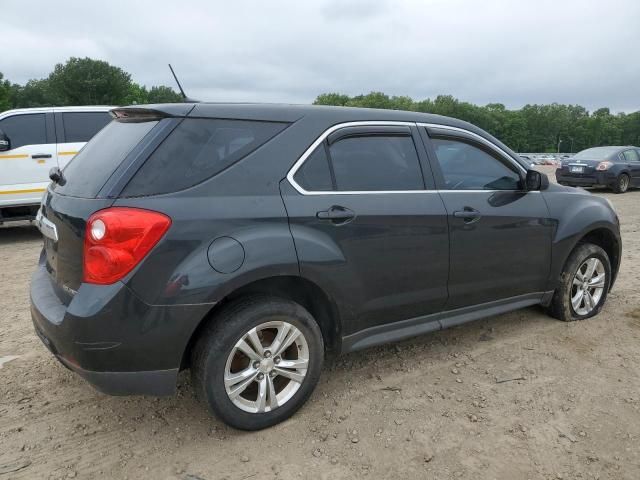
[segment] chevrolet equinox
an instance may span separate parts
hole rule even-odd
[[[45,244],[31,286],[31,310],[36,333],[58,359],[105,394],[169,395],[175,391],[178,372],[190,367],[194,389],[215,415],[233,427],[249,430],[265,428],[286,419],[303,405],[318,382],[325,354],[347,352],[407,338],[532,305],[541,305],[554,317],[568,322],[592,317],[601,310],[618,272],[621,250],[618,218],[609,201],[579,189],[551,184],[543,173],[532,170],[507,146],[472,124],[450,118],[413,112],[310,106],[187,103],[113,109],[113,120],[62,170],[54,168],[37,219]]]

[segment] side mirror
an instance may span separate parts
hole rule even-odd
[[[539,191],[547,189],[549,185],[549,180],[546,174],[545,174],[533,169],[528,169],[526,175],[525,186],[527,191]]]
[[[7,151],[11,149],[11,144],[10,140],[5,133],[1,130],[0,131],[0,152],[2,152]]]

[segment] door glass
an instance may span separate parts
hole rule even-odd
[[[10,140],[12,149],[27,145],[47,144],[46,133],[45,114],[25,114],[23,115],[15,115],[4,119],[0,121],[0,128],[7,136]]]
[[[627,162],[636,162],[640,160],[636,151],[636,150],[627,150],[623,152],[624,157]]]
[[[449,190],[520,190],[520,176],[515,170],[484,150],[469,143],[458,140],[436,138],[432,140],[438,162],[444,181],[444,189]]]
[[[331,191],[333,188],[328,158],[327,157],[324,142],[315,149],[295,175],[294,179],[302,188],[308,191]]]
[[[107,112],[67,112],[62,114],[62,117],[64,126],[65,140],[66,143],[79,142],[87,142],[99,131],[111,121],[111,115]]]
[[[421,190],[425,188],[417,154],[412,138],[408,136],[377,136],[370,136],[345,138],[331,145],[330,154],[335,176],[337,191],[396,191]]]

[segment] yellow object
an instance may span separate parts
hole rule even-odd
[[[38,188],[34,189],[14,190],[0,191],[0,195],[7,194],[29,193],[43,192],[46,191],[46,188]]]

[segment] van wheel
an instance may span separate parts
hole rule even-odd
[[[627,192],[630,184],[630,177],[626,173],[622,173],[617,178],[613,188],[613,192],[620,194]]]
[[[611,267],[608,255],[601,247],[590,243],[584,243],[577,246],[567,261],[560,278],[560,285],[555,292],[549,310],[551,316],[564,321],[572,321],[581,320],[595,316],[599,313],[606,300],[611,280]]]
[[[230,426],[244,430],[259,430],[276,424],[292,416],[306,401],[314,389],[319,379],[324,357],[324,346],[321,332],[315,320],[307,310],[297,303],[271,296],[258,295],[240,299],[225,306],[205,328],[193,349],[191,368],[193,385],[198,397],[206,402],[210,411]]]

